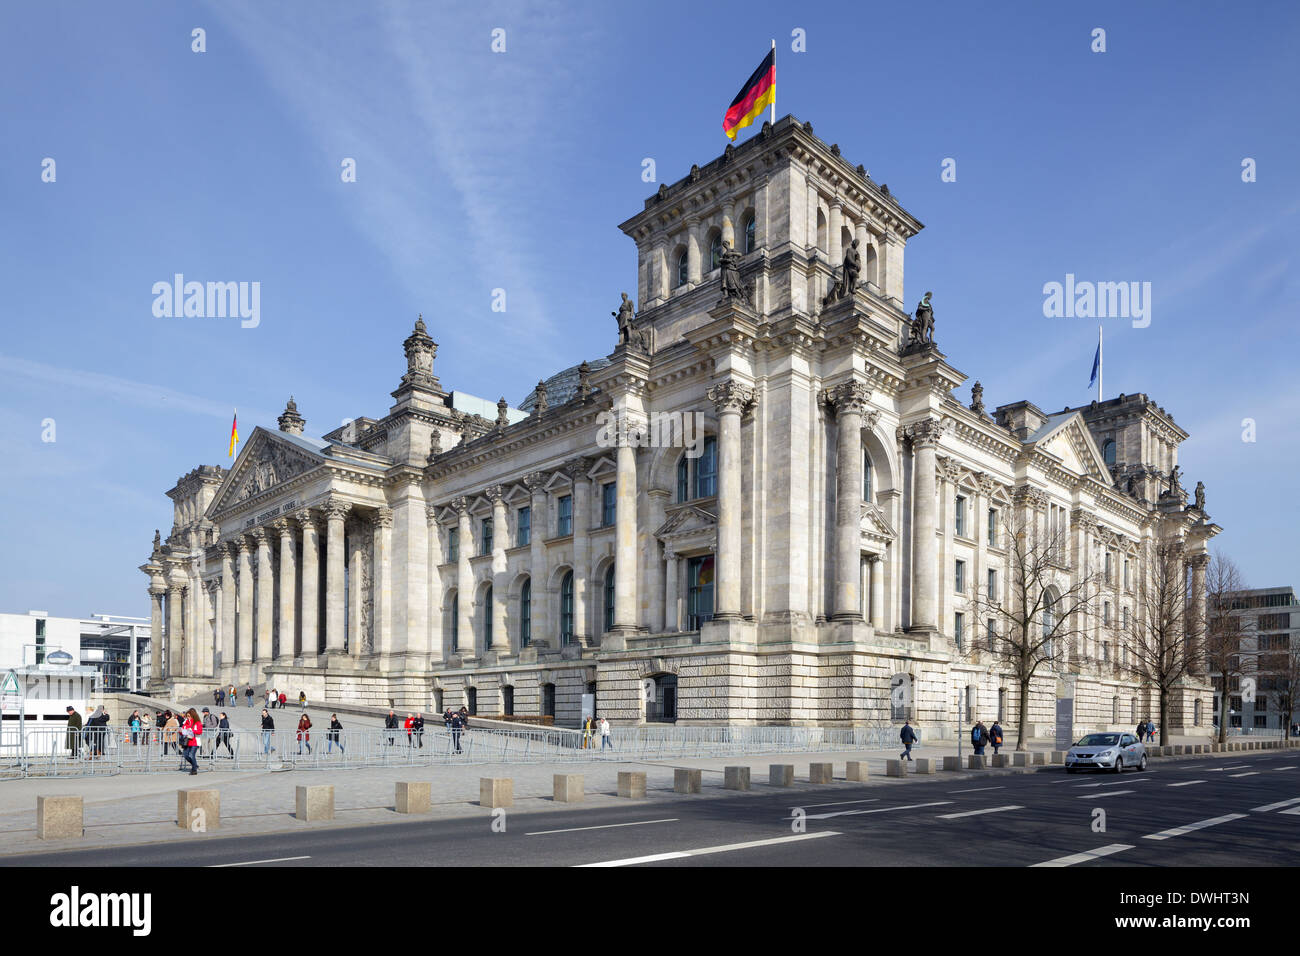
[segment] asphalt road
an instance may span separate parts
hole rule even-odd
[[[900,785],[838,783],[794,794],[757,784],[751,793],[705,798],[691,796],[606,809],[581,808],[543,813],[504,812],[505,832],[493,832],[494,815],[485,808],[478,817],[232,838],[198,837],[193,841],[0,858],[0,866],[498,866],[502,865],[799,866],[1026,866],[1051,862],[1076,866],[1294,866],[1300,862],[1300,754],[1281,752],[1228,758],[1154,761],[1146,772],[1067,775],[1062,768],[1021,774],[949,773]]]

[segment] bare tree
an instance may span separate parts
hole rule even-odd
[[[1295,711],[1300,703],[1300,648],[1292,647],[1283,655],[1279,666],[1272,669],[1269,679],[1272,685],[1270,696],[1280,712],[1285,740],[1290,740]]]
[[[971,606],[978,620],[993,620],[994,628],[989,652],[994,662],[1006,666],[1018,684],[1019,704],[1016,751],[1027,750],[1028,737],[1030,686],[1040,670],[1066,660],[1067,651],[1083,633],[1080,624],[1090,612],[1089,595],[1094,594],[1097,577],[1068,567],[1068,539],[1064,525],[1054,530],[1032,520],[1032,513],[1016,507],[1006,529],[1007,557],[1002,571],[1003,583],[999,593],[990,594],[987,588],[974,588]]]
[[[1254,652],[1242,652],[1243,638],[1254,630],[1254,620],[1233,611],[1238,594],[1246,588],[1241,572],[1233,560],[1221,551],[1215,550],[1206,573],[1206,600],[1205,667],[1210,676],[1218,685],[1219,702],[1218,725],[1218,743],[1225,743],[1228,729],[1228,706],[1232,679],[1243,675],[1242,658],[1252,656]]]
[[[1169,738],[1169,699],[1173,690],[1198,671],[1204,658],[1204,626],[1191,601],[1188,569],[1181,539],[1147,542],[1140,562],[1135,621],[1119,636],[1127,653],[1122,669],[1143,685],[1154,688],[1159,695],[1160,741],[1165,744]]]

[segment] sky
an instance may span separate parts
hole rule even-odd
[[[1239,563],[1250,586],[1300,585],[1296,552],[1300,387],[1294,375],[1300,190],[1297,186],[1300,7],[1293,3],[911,3],[907,4],[601,3],[79,2],[43,1],[0,5],[0,611],[148,616],[146,561],[154,529],[172,526],[167,489],[198,464],[226,464],[231,414],[238,407],[241,434],[274,424],[290,393],[317,437],[353,416],[383,417],[405,366],[401,343],[421,313],[439,347],[435,370],[445,387],[518,404],[540,377],[613,350],[618,292],[636,288],[636,246],[617,229],[656,189],[723,151],[722,114],[775,38],[778,117],[790,112],[871,172],[926,228],[906,246],[906,308],[932,289],[938,343],[952,365],[983,384],[988,407],[1028,399],[1048,413],[1085,402],[1099,324],[1105,328],[1104,397],[1144,391],[1192,435],[1179,452],[1186,488],[1204,480],[1210,517],[1225,529],[1213,544]],[[1151,283],[1150,324],[1044,315],[1044,284],[1076,280]],[[259,283],[258,319],[155,316],[155,283],[185,280]],[[656,182],[643,181],[644,159],[654,159]]]

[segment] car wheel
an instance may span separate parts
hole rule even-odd
[[[1122,756],[1116,757],[1116,762],[1114,768],[1114,772],[1117,774],[1123,773],[1124,765]]]
[[[1146,769],[1147,761],[1147,757],[1145,753],[1144,753],[1141,758],[1136,770],[1143,771]]]

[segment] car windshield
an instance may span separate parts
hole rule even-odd
[[[1083,737],[1075,746],[1113,746],[1119,744],[1120,734],[1091,734]]]

